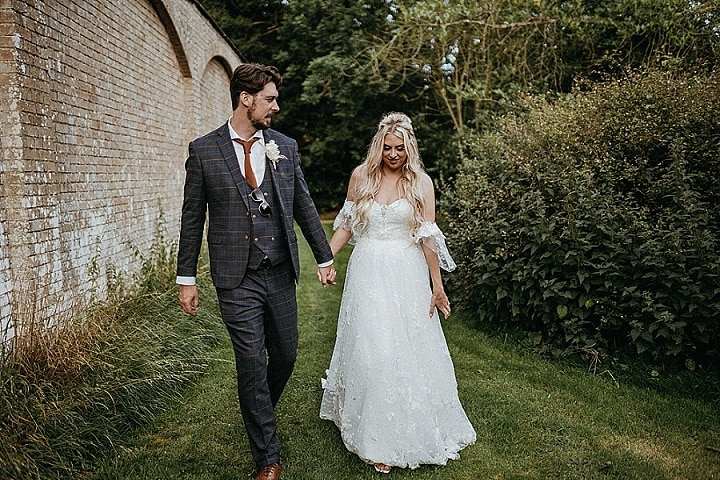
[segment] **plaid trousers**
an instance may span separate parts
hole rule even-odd
[[[258,468],[274,463],[280,463],[280,449],[276,436],[276,426],[275,407],[292,373],[297,355],[298,340],[296,286],[291,261],[286,261],[280,265],[258,270],[248,269],[240,285],[232,289],[216,289],[223,320],[231,338],[235,356],[238,385],[238,395],[244,423],[249,437],[252,455]]]

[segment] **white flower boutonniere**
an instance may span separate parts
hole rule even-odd
[[[278,146],[273,139],[265,145],[265,153],[267,157],[272,163],[274,169],[277,170],[277,164],[278,160],[283,159],[288,159],[285,155],[280,154],[280,151]]]

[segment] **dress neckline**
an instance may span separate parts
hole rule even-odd
[[[382,207],[389,207],[399,202],[405,198],[403,197],[399,197],[399,198],[392,202],[387,204],[384,204],[380,203],[373,199],[373,202],[379,206]]]

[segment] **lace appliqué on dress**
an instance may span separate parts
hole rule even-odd
[[[436,223],[424,222],[420,227],[415,235],[416,242],[421,243],[435,252],[438,256],[440,267],[444,270],[450,272],[456,269],[456,265],[454,261],[451,257],[447,248],[444,235]]]

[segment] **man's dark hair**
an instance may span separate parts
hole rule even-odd
[[[256,94],[264,88],[268,83],[273,82],[279,90],[282,83],[282,78],[276,67],[263,65],[255,63],[245,63],[236,68],[231,79],[230,86],[230,92],[232,103],[232,109],[235,110],[239,103],[239,94],[244,91],[252,95]]]

